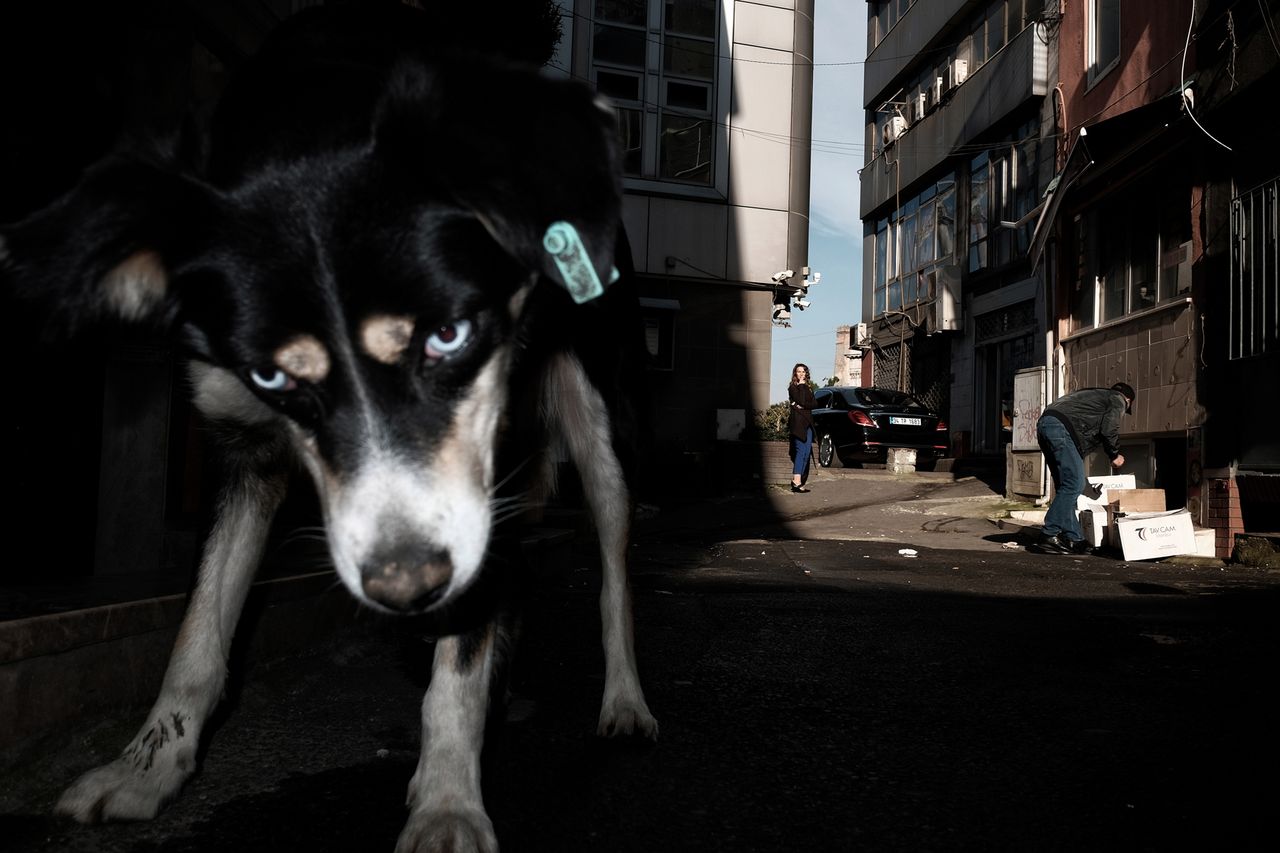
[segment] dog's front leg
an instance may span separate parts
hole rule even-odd
[[[266,540],[271,519],[283,496],[286,482],[284,473],[265,475],[247,473],[222,494],[216,523],[207,542],[199,574],[156,701],[140,731],[116,760],[83,774],[62,796],[54,810],[86,823],[110,819],[151,819],[194,772],[201,731],[222,693],[232,636]]]
[[[598,723],[598,736],[607,737],[637,734],[656,741],[659,725],[648,708],[639,679],[633,636],[633,618],[627,574],[627,550],[630,532],[631,500],[622,465],[612,443],[609,409],[577,359],[565,356],[553,363],[550,371],[548,411],[553,412],[581,478],[591,514],[598,533],[602,565],[602,583],[600,604],[605,665],[605,687]]]
[[[599,537],[602,562],[602,582],[600,603],[605,664],[605,687],[598,724],[598,735],[605,737],[636,734],[655,741],[658,736],[658,724],[648,707],[640,683],[634,646],[633,619],[626,565],[630,518],[630,501],[616,457],[606,444],[598,456],[599,463],[582,469],[585,488],[589,497]]]
[[[480,758],[496,652],[496,628],[492,624],[477,632],[460,637],[444,637],[437,642],[430,683],[422,705],[422,751],[408,790],[409,821],[398,839],[397,853],[497,851],[498,847],[492,824],[483,806],[480,782]]]

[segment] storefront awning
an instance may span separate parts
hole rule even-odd
[[[1032,273],[1036,270],[1049,236],[1052,232],[1059,209],[1071,186],[1076,180],[1093,162],[1086,145],[1087,129],[1082,127],[1073,142],[1063,168],[1050,182],[1045,192],[1040,208],[1040,215],[1033,233],[1028,252]]]
[[[1038,266],[1046,244],[1053,231],[1062,203],[1082,175],[1096,165],[1084,183],[1091,183],[1102,178],[1112,167],[1129,168],[1136,156],[1144,157],[1144,162],[1151,162],[1151,146],[1161,140],[1164,150],[1169,151],[1169,131],[1182,117],[1181,86],[1175,92],[1158,98],[1153,102],[1079,129],[1073,141],[1064,166],[1047,187],[1042,202],[1042,207],[1028,251],[1032,271]]]

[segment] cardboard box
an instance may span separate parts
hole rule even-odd
[[[1111,489],[1136,489],[1136,477],[1132,474],[1111,474],[1113,475],[1086,477],[1089,484],[1101,486],[1104,490]]]
[[[1119,539],[1124,560],[1143,560],[1197,553],[1194,527],[1190,514],[1184,509],[1163,512],[1137,512],[1111,518]]]
[[[1106,505],[1107,521],[1106,539],[1110,546],[1118,549],[1122,547],[1115,520],[1127,514],[1142,512],[1165,512],[1165,492],[1161,489],[1109,489],[1107,495],[1110,500]]]
[[[1136,488],[1136,480],[1135,475],[1129,474],[1087,477],[1087,482],[1091,485],[1099,486],[1102,491],[1098,499],[1091,499],[1085,494],[1080,495],[1077,502],[1077,508],[1081,510],[1109,503],[1109,493],[1113,490],[1131,490]]]
[[[1084,540],[1096,548],[1102,545],[1106,536],[1107,516],[1106,507],[1101,504],[1095,504],[1079,511],[1080,524]]]
[[[1195,528],[1194,533],[1196,545],[1196,556],[1212,558],[1216,558],[1216,531],[1212,528]]]
[[[1162,512],[1166,510],[1164,489],[1108,489],[1107,502],[1111,508],[1112,514],[1123,513],[1148,512]]]

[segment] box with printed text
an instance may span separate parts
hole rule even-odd
[[[1180,555],[1195,554],[1197,550],[1194,527],[1190,514],[1184,509],[1162,512],[1137,512],[1112,517],[1124,560],[1146,560]]]
[[[1105,504],[1106,518],[1105,539],[1110,546],[1119,549],[1121,544],[1115,522],[1118,517],[1137,512],[1162,512],[1166,510],[1165,495],[1163,489],[1138,489],[1109,489],[1107,493],[1108,503]]]
[[[1100,492],[1096,498],[1091,497],[1090,489],[1077,498],[1077,510],[1082,530],[1087,540],[1095,547],[1100,547],[1107,538],[1108,511],[1107,506],[1110,494],[1118,490],[1130,490],[1136,488],[1136,477],[1132,474],[1115,474],[1107,476],[1096,476],[1086,477],[1089,485],[1097,488]]]

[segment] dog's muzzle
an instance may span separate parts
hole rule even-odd
[[[428,546],[400,547],[391,553],[375,554],[361,569],[361,580],[364,592],[369,599],[394,611],[411,612],[423,610],[439,600],[452,578],[453,572],[452,562],[448,553],[438,548]]]

